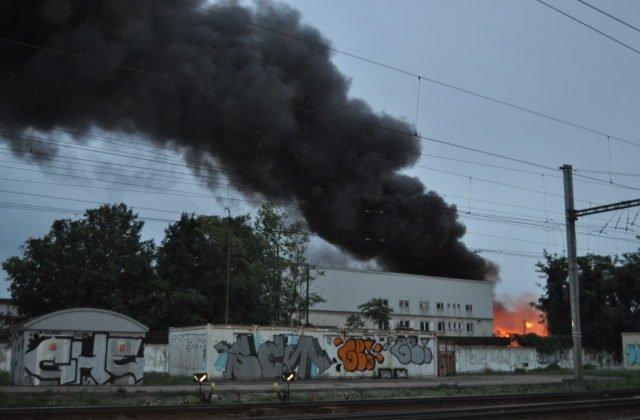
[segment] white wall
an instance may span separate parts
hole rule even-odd
[[[640,369],[640,333],[622,333],[622,344],[623,366],[628,369]]]
[[[523,363],[528,363],[527,369],[544,368],[552,364],[556,364],[563,368],[573,368],[573,360],[571,351],[557,352],[548,355],[544,354],[539,354],[532,348],[504,348],[484,346],[456,346],[456,372],[461,373],[478,373],[486,371],[511,372],[523,367]],[[164,344],[153,344],[145,346],[145,355],[144,372],[169,373],[169,346]],[[583,355],[583,362],[598,368],[618,368],[622,365],[613,359],[612,354],[602,353],[594,353],[586,351]],[[0,371],[10,371],[11,349],[7,343],[0,343]],[[188,376],[199,369],[186,369],[182,374]],[[201,371],[207,371],[203,364]]]
[[[164,344],[145,344],[144,351],[144,372],[168,373],[168,345]]]
[[[191,376],[195,372],[207,372],[211,375],[207,365],[208,357],[208,353],[213,352],[213,347],[208,342],[209,333],[207,325],[198,327],[182,328],[176,329],[172,328],[169,330],[168,357],[169,361],[168,366],[169,375]]]
[[[383,333],[379,331],[364,331],[359,334],[342,335],[338,330],[324,329],[299,329],[260,327],[215,327],[211,325],[197,328],[175,329],[169,330],[169,372],[173,375],[190,375],[197,371],[207,372],[211,378],[240,379],[264,379],[279,378],[284,370],[295,369],[299,378],[371,377],[383,374],[415,377],[436,376],[435,336],[422,334]]]
[[[310,311],[310,321],[313,325],[343,327],[347,314],[360,312],[358,306],[375,297],[386,299],[393,310],[392,319],[392,327],[398,326],[400,320],[410,321],[410,328],[420,331],[420,321],[430,321],[433,331],[437,330],[437,321],[444,322],[446,328],[442,335],[479,336],[491,336],[493,332],[492,282],[444,278],[383,272],[328,268],[320,267],[324,275],[317,277],[312,284],[312,291],[325,298],[326,302],[315,304]],[[472,333],[467,333],[467,323],[474,325]],[[408,303],[408,307],[400,305],[400,301]],[[367,328],[375,327],[369,322]],[[438,303],[442,304],[442,308],[438,309]]]
[[[10,371],[11,355],[11,349],[9,343],[0,342],[0,371],[8,372]]]
[[[144,353],[144,372],[149,372],[168,373],[168,345],[164,344],[145,344]],[[11,348],[9,343],[0,342],[0,371],[6,372],[10,372],[11,354]]]
[[[559,351],[549,354],[540,354],[534,348],[516,347],[464,346],[456,346],[456,373],[470,373],[487,371],[504,372],[512,372],[516,370],[525,368],[526,363],[526,369],[540,369],[555,364],[562,368],[573,368],[573,354],[571,350]],[[612,355],[607,353],[595,353],[583,350],[583,364],[593,366],[597,368],[620,368],[620,363],[615,361]]]

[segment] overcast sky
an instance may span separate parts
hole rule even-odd
[[[638,158],[640,154],[640,54],[609,39],[534,0],[453,0],[290,0],[285,2],[300,10],[306,22],[318,28],[334,48],[422,76],[422,79],[336,52],[332,60],[351,81],[350,96],[365,99],[373,108],[417,125],[418,134],[425,137],[419,162],[406,170],[459,208],[460,219],[467,227],[464,243],[500,266],[500,280],[495,292],[515,296],[529,292],[540,293],[535,265],[545,249],[558,255],[565,252],[563,184],[561,172],[426,140],[435,139],[552,168],[571,163],[579,173],[605,182],[576,177],[574,186],[577,209],[640,197]],[[125,202],[146,219],[144,235],[159,243],[169,220],[176,220],[181,212],[222,215],[227,206],[233,215],[255,211],[255,197],[248,198],[224,186],[211,191],[183,165],[180,151],[152,149],[141,139],[131,139],[129,147],[93,139],[79,143],[59,135],[58,157],[44,166],[12,156],[6,144],[0,144],[0,260],[17,254],[25,239],[44,235],[55,218],[80,216],[85,209],[106,202]],[[578,221],[578,253],[618,254],[637,250],[640,219],[637,208],[588,217]],[[640,51],[640,33],[575,0],[548,0],[550,4]],[[640,28],[640,3],[633,0],[586,0],[592,5]],[[529,113],[442,85],[452,86],[535,111],[585,128],[580,128]],[[312,258],[327,246],[315,239]],[[0,284],[0,298],[9,296],[6,281]],[[346,263],[336,257],[334,265]]]

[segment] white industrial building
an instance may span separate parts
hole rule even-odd
[[[324,267],[317,267],[325,275],[319,275],[313,282],[311,287],[312,291],[322,296],[327,302],[314,304],[309,311],[309,321],[311,325],[344,327],[348,316],[361,313],[357,307],[373,298],[383,298],[393,310],[391,328],[404,328],[433,333],[443,336],[493,336],[493,283],[489,281],[481,281],[435,277],[395,273]],[[373,323],[367,322],[368,328],[378,328]]]

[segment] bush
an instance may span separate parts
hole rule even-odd
[[[542,354],[551,354],[557,351],[560,351],[568,349],[572,347],[572,340],[570,336],[540,336],[534,333],[523,335],[514,335],[515,340],[521,347],[532,347]]]

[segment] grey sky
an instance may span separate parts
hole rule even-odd
[[[301,11],[306,21],[320,30],[336,48],[456,86],[503,100],[640,144],[638,132],[640,104],[640,56],[533,0],[511,1],[292,0],[286,1]],[[460,216],[468,231],[463,242],[501,266],[501,281],[496,292],[514,294],[539,291],[534,265],[544,249],[562,254],[564,246],[562,174],[425,141],[419,163],[406,171],[459,207]],[[600,170],[606,173],[583,173],[608,181],[611,172],[640,173],[636,163],[640,148],[516,110],[422,80],[417,128],[421,135],[553,167],[569,162],[578,170]],[[43,168],[7,154],[6,145],[0,145],[0,201],[79,210],[78,214],[93,204],[14,194],[9,191],[101,202],[124,202],[137,208],[141,216],[158,219],[176,219],[180,211],[220,214],[226,205],[235,214],[252,211],[253,205],[236,192],[223,187],[215,191],[207,190],[199,180],[184,174],[184,184],[161,180],[160,174],[130,167],[118,180],[101,172],[108,171],[57,159]],[[332,58],[341,71],[352,79],[351,95],[366,100],[374,109],[415,122],[418,79],[340,54]],[[630,225],[639,209],[595,216],[578,222],[579,255],[588,251],[605,254],[616,254],[637,250],[637,225]],[[0,207],[1,260],[16,253],[26,237],[44,235],[53,220],[66,214]],[[66,140],[73,147],[106,148],[109,153],[130,154],[129,158],[75,148],[60,147],[57,155],[188,173],[177,163],[161,165],[139,159],[149,151],[127,149],[95,140],[85,145]],[[630,45],[640,49],[640,34],[573,0],[548,1],[554,5]],[[576,180],[575,193],[578,208],[640,197],[637,190]],[[633,1],[589,2],[640,27],[640,4]],[[160,242],[166,221],[148,220],[144,235]],[[613,183],[639,188],[638,178],[612,174]],[[143,183],[164,189],[163,194],[149,194],[123,183]],[[71,165],[71,176],[86,176],[94,180],[58,176],[63,165]],[[152,159],[178,159],[174,152],[162,151]],[[196,197],[166,190],[188,191],[205,196]],[[51,185],[44,182],[72,184],[76,186]],[[160,212],[141,208],[165,209]]]

